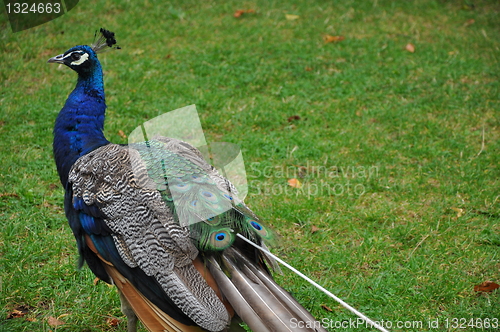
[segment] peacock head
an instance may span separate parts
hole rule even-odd
[[[98,62],[97,56],[90,46],[84,45],[80,45],[71,48],[64,53],[51,58],[47,61],[50,63],[58,63],[66,65],[80,74],[84,74],[93,71],[93,70]]]
[[[109,49],[120,49],[120,47],[116,45],[116,40],[113,32],[101,28],[99,36],[92,46],[82,45],[76,46],[71,48],[64,53],[51,58],[47,61],[50,63],[59,63],[67,66],[74,70],[79,74],[84,75],[93,71],[98,63],[97,54]]]

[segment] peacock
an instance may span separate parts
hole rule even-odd
[[[276,265],[274,258],[249,243],[266,248],[266,244],[273,243],[275,235],[245,203],[239,199],[237,189],[212,166],[206,162],[199,150],[190,144],[177,139],[158,136],[142,142],[125,145],[114,144],[107,140],[103,133],[106,108],[102,69],[97,54],[106,50],[118,48],[114,33],[101,28],[93,45],[76,45],[62,54],[50,58],[47,62],[62,64],[77,72],[78,80],[55,121],[53,151],[58,174],[65,190],[64,203],[65,213],[75,238],[80,256],[79,267],[85,262],[96,276],[105,282],[116,285],[119,293],[122,312],[126,315],[128,332],[136,331],[138,318],[149,331],[240,331],[239,323],[243,321],[255,332],[278,331],[325,331],[299,303],[273,280],[271,272]]]

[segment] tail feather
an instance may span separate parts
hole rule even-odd
[[[243,296],[238,289],[225,274],[215,259],[211,258],[206,261],[212,275],[216,280],[220,290],[222,291],[225,297],[231,304],[233,308],[238,315],[253,331],[266,332],[270,332],[270,331],[252,307]],[[234,277],[234,270],[233,275]]]
[[[253,331],[263,332],[318,331],[327,331],[320,327],[306,328],[311,325],[305,323],[316,321],[295,299],[282,288],[276,284],[268,274],[256,265],[252,263],[234,248],[228,248],[222,256],[222,263],[229,274],[229,278],[213,258],[208,261],[209,268],[219,287],[236,312],[247,324]],[[301,321],[306,324],[292,324]],[[297,326],[305,326],[300,328]]]
[[[248,326],[253,332],[327,332],[317,324],[306,324],[316,320],[293,297],[276,283],[264,268],[256,264],[238,249],[234,247],[229,247],[223,252],[219,261],[213,257],[205,257],[204,262],[198,258],[193,261],[194,266],[217,295],[225,306],[230,316],[237,314]],[[150,332],[204,332],[200,327],[184,325],[160,309],[145,296],[124,276],[109,262],[99,255],[90,237],[86,236],[86,242],[90,249],[100,258],[107,273],[119,290],[122,297],[126,299],[127,304]],[[234,331],[238,324],[233,324],[223,331]],[[267,260],[272,258],[266,257],[260,257]],[[305,324],[296,324],[303,321]]]
[[[253,274],[255,278],[262,282],[275,297],[282,303],[287,306],[291,313],[294,313],[296,318],[300,321],[309,322],[315,322],[316,320],[301,304],[286,291],[282,287],[277,284],[269,274],[258,268],[255,264],[251,264],[246,257],[236,250],[234,250],[234,255],[240,260],[246,262],[245,267],[249,269]]]

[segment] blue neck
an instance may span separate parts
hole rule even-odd
[[[69,171],[76,160],[82,156],[101,146],[108,144],[110,142],[104,137],[103,130],[106,106],[104,91],[102,69],[98,62],[91,72],[83,73],[79,73],[77,85],[68,98],[57,118],[54,129],[54,138],[53,147],[55,159],[59,175],[64,187],[67,181]]]

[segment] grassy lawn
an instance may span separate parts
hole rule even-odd
[[[32,29],[13,34],[4,15],[0,17],[0,331],[126,331],[116,291],[102,282],[95,284],[88,267],[78,271],[76,246],[62,209],[63,193],[52,157],[52,125],[77,79],[70,69],[46,64],[47,59],[75,45],[92,43],[94,31],[102,26],[115,32],[122,50],[99,55],[104,68],[108,108],[105,135],[115,143],[127,143],[119,132],[129,133],[140,124],[163,113],[196,103],[208,142],[236,142],[243,150],[250,190],[246,203],[281,235],[280,245],[272,251],[374,320],[391,322],[394,331],[499,331],[467,325],[472,318],[477,323],[500,318],[500,290],[476,293],[473,287],[489,280],[500,284],[500,4],[496,1],[384,1],[168,1],[81,1],[72,11],[53,21]],[[357,318],[286,269],[275,278],[320,320],[333,324]],[[20,305],[29,312],[21,318],[5,319]],[[295,189],[287,184],[290,178],[297,178],[303,186]],[[232,15],[239,9],[256,10],[237,18]],[[49,324],[51,316],[66,323],[57,327]],[[328,36],[344,36],[341,42],[325,42]],[[110,316],[121,319],[117,327],[109,326]],[[468,322],[461,330],[454,319]],[[343,331],[370,330],[361,326]]]

